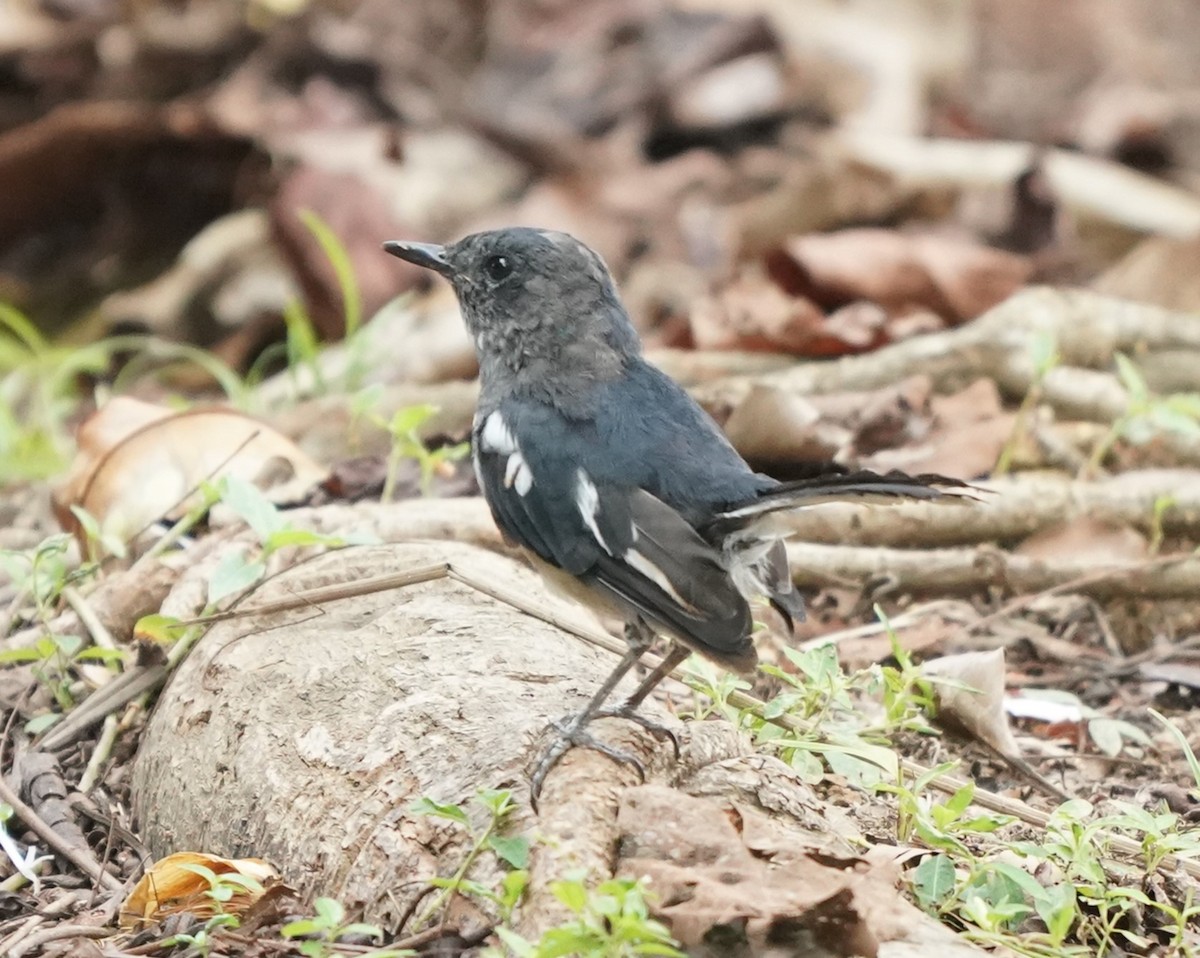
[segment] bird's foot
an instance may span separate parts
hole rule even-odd
[[[659,741],[671,741],[675,759],[679,760],[681,753],[680,743],[677,733],[672,729],[640,714],[636,711],[636,707],[624,702],[624,704],[601,709],[594,714],[593,718],[602,718],[606,717],[619,718],[634,722],[642,727]]]
[[[530,803],[536,812],[541,789],[548,774],[564,755],[573,747],[584,747],[601,753],[619,763],[631,765],[637,772],[641,780],[645,781],[646,771],[642,762],[632,754],[600,741],[588,733],[575,716],[552,723],[552,726],[559,734],[540,755],[530,777]]]

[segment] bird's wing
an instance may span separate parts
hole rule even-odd
[[[753,666],[756,657],[749,636],[752,623],[748,606],[721,563],[719,555],[682,516],[642,488],[595,480],[561,437],[541,433],[521,436],[518,417],[507,418],[501,409],[480,418],[474,433],[474,461],[480,484],[501,532],[544,559],[618,601],[624,607],[695,650],[741,671]]]

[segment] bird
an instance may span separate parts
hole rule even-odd
[[[595,739],[585,729],[601,714],[628,717],[657,733],[664,730],[635,711],[669,673],[693,651],[734,672],[748,673],[757,665],[750,603],[764,597],[790,626],[804,617],[804,605],[790,578],[785,543],[768,521],[774,512],[844,499],[935,500],[955,497],[968,487],[961,481],[935,475],[882,474],[828,463],[816,476],[786,483],[752,470],[708,414],[677,383],[644,358],[641,342],[602,256],[568,233],[530,227],[510,227],[472,234],[448,245],[388,240],[384,251],[444,276],[452,286],[478,359],[480,392],[472,429],[472,459],[480,488],[505,539],[520,546],[552,584],[625,621],[626,652],[582,711],[555,724],[558,734],[532,767],[529,792],[534,805],[552,766],[573,746],[587,746],[645,771],[631,755]],[[605,703],[659,634],[670,640],[669,650],[623,703],[606,709]]]

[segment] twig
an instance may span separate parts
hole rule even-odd
[[[295,593],[295,597],[261,605],[234,609],[181,621],[181,625],[199,625],[252,616],[278,613],[303,608],[311,608],[321,603],[353,598],[439,579],[450,573],[450,563],[436,563],[405,572],[378,576],[352,583],[340,583]]]
[[[43,821],[33,808],[26,804],[12,788],[4,776],[0,776],[0,799],[12,807],[15,813],[44,843],[90,878],[104,886],[107,890],[114,891],[120,890],[124,886],[118,879],[106,871],[89,851],[82,850],[65,841],[48,825]]]
[[[103,766],[111,756],[112,750],[118,736],[120,723],[115,713],[111,713],[105,717],[102,731],[78,785],[78,790],[86,794],[90,792],[98,780]]]
[[[992,493],[971,504],[970,508],[934,502],[898,501],[884,508],[858,503],[832,503],[781,514],[774,519],[778,526],[801,541],[843,545],[870,545],[921,548],[1014,541],[1051,526],[1082,517],[1118,525],[1150,528],[1157,505],[1169,497],[1171,505],[1162,515],[1163,531],[1169,535],[1200,535],[1200,469],[1153,469],[1129,473],[1098,481],[1080,481],[1056,474],[1021,475],[976,484]]]
[[[151,691],[163,682],[170,671],[163,664],[146,667],[136,667],[124,673],[111,683],[94,693],[68,713],[64,720],[50,730],[40,742],[40,747],[49,751],[54,751],[69,744],[95,724],[103,720],[107,715],[146,692]]]
[[[1058,595],[1076,592],[1086,592],[1089,587],[1102,582],[1114,575],[1113,569],[1109,568],[1087,573],[1078,577],[1039,591],[1019,596],[1006,603],[998,609],[967,625],[968,632],[977,632],[998,620],[1008,617],[1043,599]],[[1180,561],[1180,554],[1153,557],[1135,565],[1139,573],[1149,572],[1160,566],[1167,565]]]
[[[78,925],[66,924],[56,926],[34,934],[26,938],[8,952],[9,958],[21,958],[29,951],[54,941],[70,938],[78,938],[101,939],[113,936],[113,930],[90,925]]]
[[[1090,555],[1050,560],[1009,553],[996,548],[916,550],[860,546],[839,546],[789,541],[789,561],[794,580],[801,585],[824,585],[832,579],[862,582],[876,578],[893,582],[903,590],[966,593],[997,585],[1019,593],[1042,592],[1051,589],[1078,591],[1098,597],[1131,596],[1142,598],[1193,598],[1200,594],[1200,558],[1191,553],[1179,553],[1147,561],[1118,564]]]
[[[112,650],[117,647],[112,635],[85,598],[73,586],[65,586],[60,593],[78,617],[80,622],[86,629],[97,647]]]

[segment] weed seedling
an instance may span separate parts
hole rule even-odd
[[[422,926],[447,906],[455,895],[464,894],[485,900],[498,906],[503,918],[507,918],[523,893],[527,878],[529,847],[528,840],[520,836],[506,836],[501,833],[505,821],[516,806],[510,790],[480,789],[473,803],[487,814],[483,829],[474,829],[467,811],[461,805],[440,803],[424,796],[410,806],[413,813],[452,822],[468,831],[471,847],[451,878],[433,878],[429,883],[441,891],[418,919],[417,927]],[[489,852],[511,869],[498,889],[492,889],[470,878],[469,874],[480,855]]]
[[[382,940],[384,932],[377,926],[359,922],[346,922],[345,909],[341,903],[333,899],[322,897],[314,900],[314,916],[285,924],[280,933],[286,939],[308,939],[299,943],[300,952],[307,958],[337,958],[336,943],[342,938],[353,935]],[[370,951],[371,958],[406,958],[417,953],[411,950],[386,949]]]
[[[638,956],[658,956],[684,958],[665,925],[650,917],[645,888],[637,881],[615,878],[588,889],[580,877],[570,877],[551,884],[550,889],[557,899],[572,912],[573,918],[563,924],[545,931],[536,942],[531,942],[507,928],[499,927],[495,932],[504,949],[490,948],[484,952],[485,958],[559,958],[564,955],[582,958],[634,958]]]

